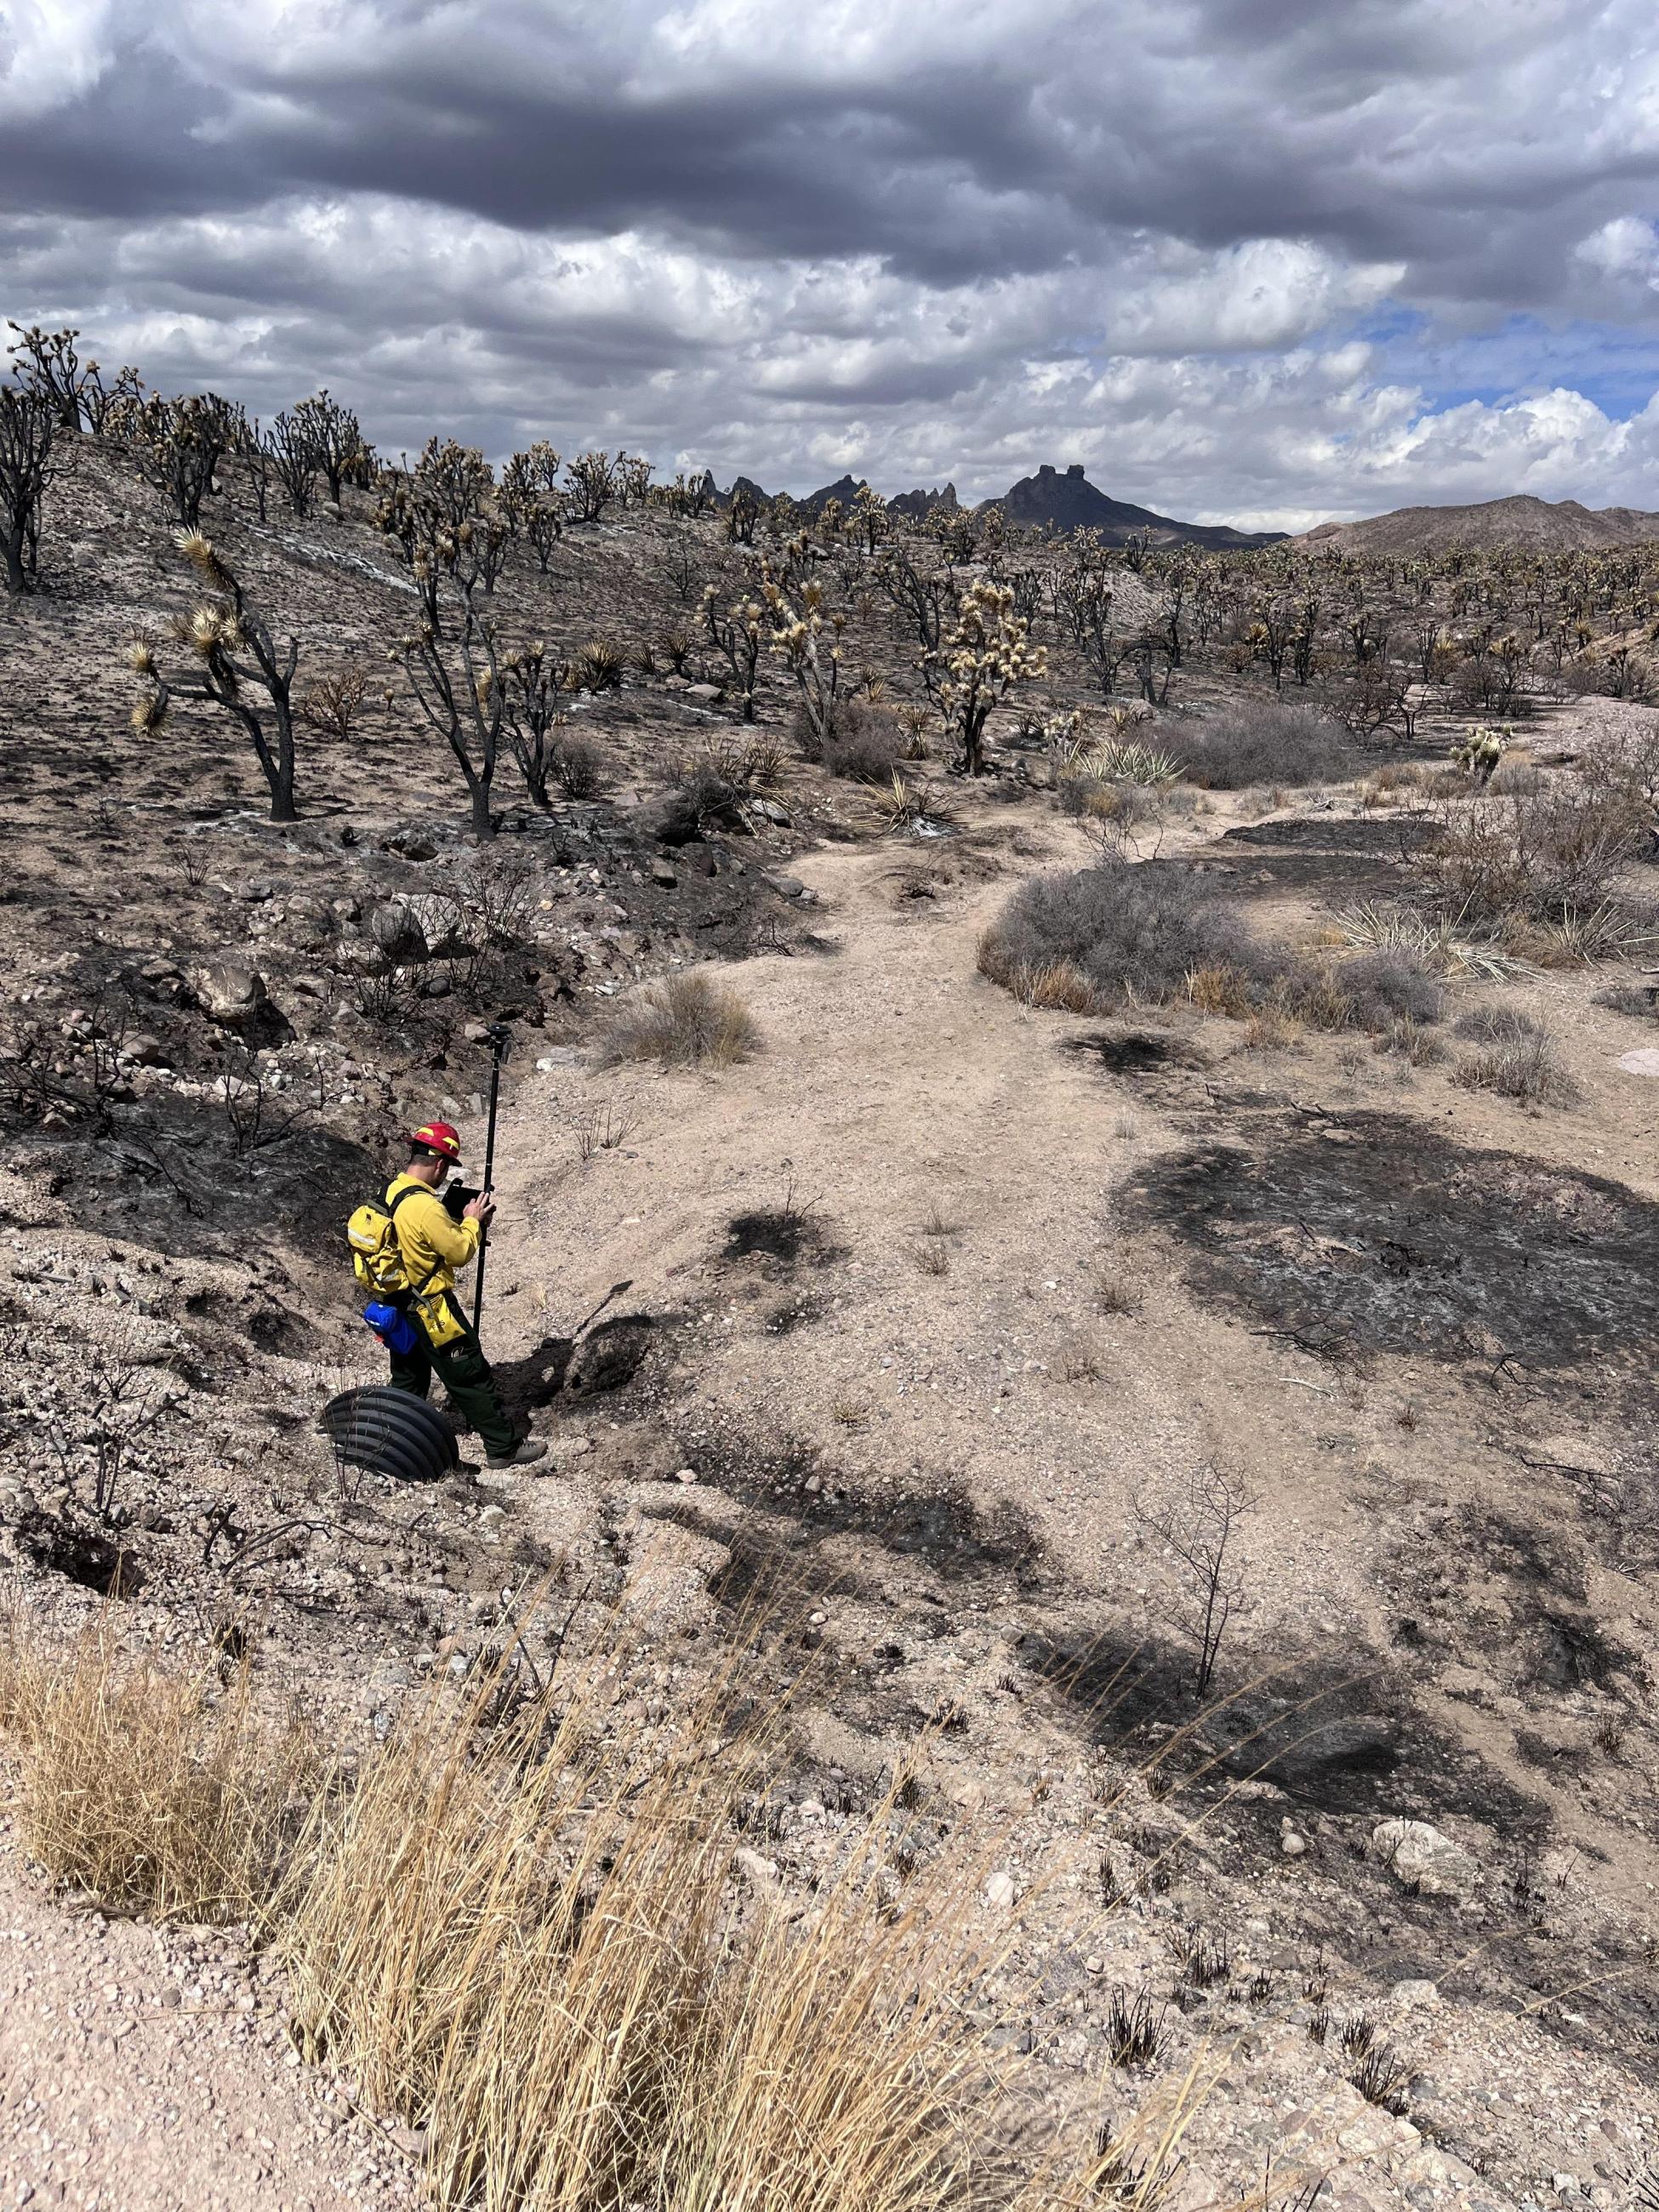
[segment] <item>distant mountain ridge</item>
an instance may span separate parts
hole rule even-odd
[[[1217,549],[1247,549],[1282,542],[1285,532],[1245,532],[1228,526],[1206,526],[1184,522],[1140,507],[1112,499],[1088,481],[1082,464],[1073,464],[1062,472],[1045,463],[1032,475],[1020,479],[999,500],[983,502],[976,513],[994,504],[1001,507],[1010,522],[1065,535],[1082,527],[1096,528],[1108,544],[1124,545],[1139,536],[1158,546],[1183,544]],[[941,491],[914,489],[890,499],[888,506],[920,521],[935,505],[956,512],[960,504],[954,483],[947,483]],[[832,498],[850,509],[864,481],[848,473],[796,502],[805,514],[816,516]],[[728,494],[718,495],[724,503],[741,489],[764,504],[771,495],[746,477],[738,476]]]
[[[1531,495],[1515,495],[1488,501],[1462,505],[1410,507],[1346,524],[1324,523],[1303,534],[1296,542],[1318,550],[1388,556],[1442,552],[1455,546],[1531,548],[1542,551],[1589,550],[1659,538],[1659,514],[1619,507],[1594,511],[1572,500],[1552,503]]]

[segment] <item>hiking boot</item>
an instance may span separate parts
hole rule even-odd
[[[487,1459],[486,1465],[490,1471],[501,1471],[533,1463],[544,1457],[547,1448],[544,1443],[526,1440],[520,1442],[510,1454],[500,1457],[492,1456]]]

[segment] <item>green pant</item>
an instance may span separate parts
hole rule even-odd
[[[471,1328],[440,1347],[429,1345],[416,1321],[416,1345],[408,1354],[390,1353],[392,1386],[423,1399],[428,1395],[434,1371],[444,1384],[451,1404],[472,1425],[490,1458],[507,1458],[520,1440],[495,1389],[492,1370]],[[464,1321],[463,1313],[452,1294],[447,1301],[453,1317]]]

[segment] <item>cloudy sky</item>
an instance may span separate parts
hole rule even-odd
[[[953,477],[963,495],[995,494],[1041,461],[1083,461],[1103,488],[1181,515],[1297,528],[1323,517],[1522,490],[1659,509],[1659,12],[1644,0],[0,0],[0,305],[17,319],[80,325],[84,347],[168,390],[214,386],[267,412],[326,382],[394,452],[441,428],[500,455],[532,437],[615,447],[803,491],[850,466],[889,492]]]

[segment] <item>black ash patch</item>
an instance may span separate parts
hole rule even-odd
[[[1536,1370],[1562,1372],[1591,1360],[1646,1355],[1659,1287],[1659,1206],[1616,1182],[1511,1153],[1468,1148],[1419,1121],[1382,1114],[1353,1114],[1339,1125],[1277,1133],[1261,1146],[1216,1146],[1156,1164],[1130,1188],[1130,1208],[1142,1224],[1170,1231],[1183,1247],[1191,1285],[1266,1325],[1321,1338],[1336,1331],[1363,1348],[1460,1361],[1505,1355]]]

